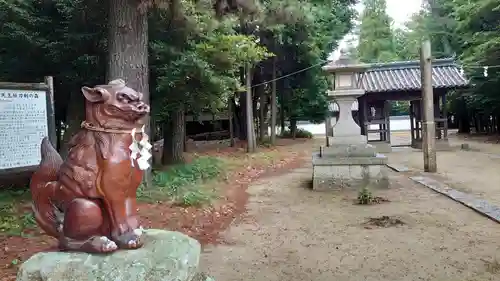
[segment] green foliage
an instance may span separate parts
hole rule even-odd
[[[277,54],[280,61],[280,71],[282,75],[293,74],[280,81],[278,86],[282,92],[279,102],[286,113],[291,119],[300,120],[307,120],[313,122],[324,122],[327,110],[327,102],[326,91],[328,87],[327,78],[320,67],[324,63],[330,52],[336,48],[338,41],[348,33],[352,27],[352,20],[355,14],[351,1],[297,1],[296,11],[300,20],[284,26],[279,35],[280,42]]]
[[[392,101],[390,104],[390,115],[392,116],[396,116],[409,115],[409,104],[408,102],[400,101]]]
[[[359,205],[369,205],[373,203],[375,199],[371,191],[366,186],[359,190],[357,200]]]
[[[326,91],[328,83],[320,67],[341,38],[350,31],[355,13],[353,6],[356,0],[339,0],[331,1],[319,0],[237,1],[237,7],[231,7],[227,13],[215,13],[212,1],[181,0],[173,2],[163,1],[163,5],[152,5],[148,11],[149,23],[149,49],[150,95],[154,121],[167,121],[172,112],[182,109],[194,114],[204,111],[219,111],[227,109],[228,100],[238,96],[243,84],[242,67],[248,64],[254,67],[253,86],[260,84],[266,100],[270,93],[273,74],[272,61],[276,61],[276,77],[282,77],[277,82],[280,109],[284,110],[286,118],[309,120],[315,122],[323,122],[326,111]],[[78,127],[83,114],[83,99],[80,93],[81,86],[104,83],[108,57],[108,1],[86,0],[61,0],[47,1],[37,0],[33,1],[0,1],[0,19],[3,24],[0,40],[0,61],[2,65],[0,80],[16,82],[37,82],[47,75],[55,76],[55,92],[56,124],[63,124],[63,130],[73,131],[65,126]],[[173,9],[159,9],[161,6]]]
[[[24,235],[24,230],[34,228],[36,225],[31,209],[27,208],[23,209],[22,206],[30,201],[30,193],[29,189],[19,189],[2,187],[0,194],[0,233],[10,235]]]
[[[381,62],[386,62],[395,60],[397,57],[395,53],[395,42],[391,27],[392,21],[386,11],[387,5],[385,0],[363,0],[364,9],[360,19],[361,23],[359,29],[359,44],[357,48],[357,55],[359,60],[366,63]]]
[[[313,134],[310,132],[306,130],[299,128],[297,128],[296,131],[295,138],[305,138],[309,139],[313,138]],[[281,133],[280,137],[283,138],[293,138],[293,135],[290,130],[285,130],[285,131]]]
[[[156,78],[155,98],[162,106],[157,108],[157,114],[162,119],[166,119],[169,112],[182,105],[190,111],[199,112],[207,109],[213,112],[226,107],[228,98],[235,92],[243,90],[239,75],[239,69],[247,64],[253,65],[272,55],[263,46],[259,45],[256,36],[239,34],[235,32],[236,19],[232,18],[227,18],[221,21],[215,20],[215,15],[210,6],[201,2],[197,4],[189,1],[183,1],[180,9],[185,17],[172,21],[170,11],[156,11],[152,17],[153,22],[152,26],[153,30],[151,37],[151,48],[153,55],[153,74]]]
[[[207,203],[215,196],[211,191],[199,188],[203,183],[214,179],[221,175],[224,168],[224,164],[222,160],[218,158],[208,157],[198,157],[190,163],[173,166],[164,171],[156,171],[153,179],[154,187],[151,189],[145,189],[142,185],[138,190],[137,195],[139,200],[150,201],[159,201],[168,200],[174,203],[187,206],[196,205]]]
[[[454,26],[455,28],[456,23],[450,16],[449,11],[444,5],[445,0],[436,0],[431,3],[426,5],[423,9],[413,14],[409,20],[405,23],[403,28],[395,28],[391,25],[392,20],[387,14],[385,10],[386,0],[366,0],[363,3],[369,7],[362,13],[359,35],[360,44],[356,50],[356,57],[365,62],[384,62],[400,60],[415,60],[419,58],[420,47],[423,39],[430,39],[434,58],[452,57],[453,53],[452,45],[456,45]]]
[[[454,55],[463,63],[466,73],[474,87],[468,91],[467,97],[462,97],[463,91],[456,91],[450,95],[449,103],[451,112],[462,112],[467,115],[473,112],[488,114],[500,114],[500,99],[497,93],[500,80],[496,68],[490,69],[488,77],[483,77],[482,65],[498,65],[500,61],[498,50],[500,46],[500,31],[498,27],[500,22],[499,18],[500,14],[498,1],[488,0],[471,1],[463,0],[435,0],[428,3],[424,10],[414,16],[412,20],[407,24],[408,30],[402,37],[408,47],[421,45],[419,39],[426,37],[431,40],[433,55],[437,57],[450,57]],[[418,57],[418,47],[413,47],[413,59]],[[464,112],[463,101],[467,104],[470,112]]]

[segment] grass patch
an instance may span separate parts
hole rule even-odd
[[[205,183],[219,177],[223,172],[225,167],[223,159],[212,157],[197,157],[191,163],[176,165],[168,168],[167,170],[154,172],[153,185],[152,189],[147,189],[142,186],[138,189],[137,196],[139,200],[150,202],[166,201],[170,201],[176,204],[188,206],[202,205],[209,202],[216,197],[215,191],[203,188]]]
[[[373,195],[371,191],[367,187],[363,187],[358,193],[358,196],[356,200],[356,204],[363,205],[370,205],[379,204],[391,201],[387,199],[382,197],[376,196]]]
[[[0,189],[0,233],[8,235],[23,235],[24,230],[31,229],[36,227],[36,223],[31,210],[23,209],[23,205],[27,204],[31,199],[31,194],[29,189],[5,188]]]

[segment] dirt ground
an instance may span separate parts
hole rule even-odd
[[[458,190],[472,194],[493,204],[500,206],[500,190],[497,185],[500,181],[500,144],[487,142],[487,137],[466,138],[452,134],[449,139],[450,143],[455,149],[451,151],[447,151],[437,152],[438,177],[449,185]],[[419,150],[404,148],[399,148],[389,155],[389,162],[403,164],[414,170],[423,171],[423,153]],[[466,142],[470,147],[469,151],[459,149],[460,145]]]
[[[303,157],[310,154],[312,140],[299,140],[279,139],[277,146],[273,148],[259,147],[257,154],[246,154],[243,143],[239,142],[235,148],[227,147],[227,144],[210,144],[209,148],[203,147],[192,151],[186,157],[196,157],[196,155],[208,155],[225,158],[228,162],[228,170],[220,180],[212,182],[221,197],[210,206],[203,206],[203,208],[179,206],[161,202],[155,203],[140,203],[139,210],[143,225],[147,228],[156,228],[173,230],[182,232],[198,240],[202,245],[221,243],[219,233],[228,227],[245,209],[248,197],[246,190],[248,184],[263,177],[280,174],[289,170],[303,165]],[[11,281],[15,280],[17,268],[21,263],[39,251],[55,250],[55,240],[36,231],[30,231],[31,237],[12,236],[0,233],[0,281]]]
[[[391,172],[391,189],[373,191],[374,195],[383,197],[391,201],[375,205],[354,205],[357,191],[330,192],[318,193],[307,188],[312,174],[311,166],[307,166],[283,175],[259,181],[248,188],[250,197],[245,218],[231,226],[224,234],[225,245],[206,246],[202,259],[203,268],[218,281],[283,280],[313,280],[317,281],[346,280],[394,280],[473,281],[500,280],[500,225],[449,199],[411,181],[406,175]],[[439,153],[439,169],[445,173],[457,167],[461,170],[445,176],[453,176],[454,181],[479,182],[469,187],[485,194],[487,189],[493,194],[497,185],[498,161],[482,154],[455,152]],[[391,154],[391,161],[410,159],[406,162],[418,168],[418,156],[422,157],[421,152],[397,152]],[[380,227],[366,223],[370,218],[385,217],[399,220],[404,224],[391,227]],[[500,201],[500,191],[497,196]]]

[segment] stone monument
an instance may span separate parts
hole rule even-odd
[[[344,52],[339,59],[332,64],[324,66],[323,70],[334,75],[332,91],[328,91],[328,97],[338,104],[339,114],[337,123],[333,127],[333,136],[329,141],[329,146],[313,154],[313,190],[325,190],[350,187],[357,188],[365,186],[373,186],[388,187],[387,157],[376,153],[375,147],[367,143],[367,138],[361,134],[361,129],[353,119],[351,107],[357,98],[365,94],[360,84],[364,72],[368,66],[351,62]]]
[[[137,213],[136,192],[141,182],[144,170],[149,168],[151,145],[144,129],[144,121],[151,108],[143,100],[142,94],[126,86],[123,80],[117,79],[108,84],[81,88],[86,101],[85,108],[86,116],[80,130],[71,140],[67,159],[63,160],[46,137],[41,142],[41,163],[31,178],[30,188],[32,193],[34,218],[41,229],[58,240],[61,252],[40,253],[33,256],[20,267],[17,281],[28,281],[57,280],[61,281],[100,280],[158,281],[163,280],[191,281],[201,277],[197,274],[200,246],[197,241],[180,233],[157,230],[143,230]]]

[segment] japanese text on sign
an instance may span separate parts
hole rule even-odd
[[[5,169],[25,167],[38,165],[41,159],[40,148],[41,140],[48,135],[48,127],[46,95],[46,91],[32,90],[6,90],[0,89],[0,170]]]

